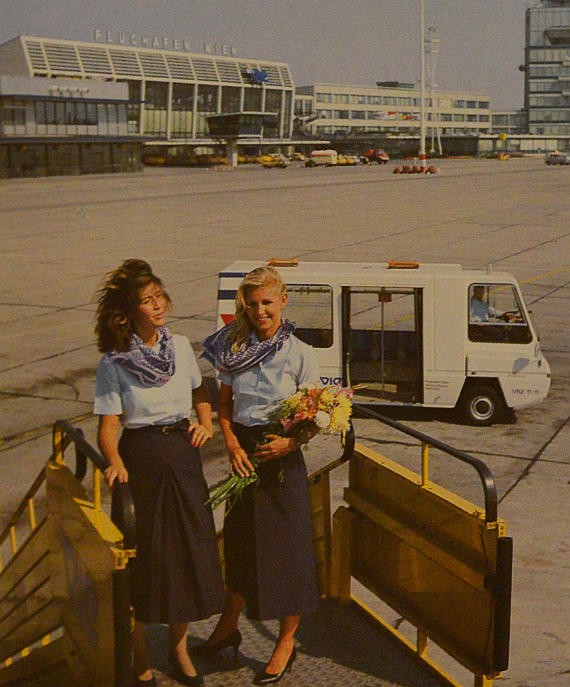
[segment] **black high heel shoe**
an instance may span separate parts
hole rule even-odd
[[[200,656],[211,657],[216,655],[225,648],[232,647],[237,658],[239,647],[242,641],[242,636],[238,628],[227,636],[215,643],[210,645],[204,644],[196,646],[191,648],[191,651]]]
[[[281,672],[276,674],[268,673],[265,669],[253,679],[253,684],[258,685],[274,684],[279,682],[283,677],[286,672],[291,672],[292,666],[297,656],[296,648],[294,647],[285,667]]]
[[[170,656],[170,661],[173,668],[172,674],[175,680],[186,687],[198,687],[204,684],[203,676],[199,675],[191,676],[185,674],[181,667],[176,656],[171,653]]]

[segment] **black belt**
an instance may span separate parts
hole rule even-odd
[[[186,433],[190,426],[190,421],[186,418],[184,418],[172,424],[156,425],[149,425],[137,428],[132,428],[131,431],[137,431],[144,430],[158,433],[167,434],[178,432]]]

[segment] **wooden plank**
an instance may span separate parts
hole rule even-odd
[[[64,635],[51,643],[33,650],[29,655],[0,670],[0,687],[19,687],[28,684],[38,687],[90,687],[91,681],[85,670],[80,666],[75,657],[73,645],[68,636]]]
[[[53,601],[50,584],[49,571],[45,570],[43,572],[48,574],[37,585],[30,590],[28,586],[29,581],[28,577],[22,581],[10,596],[10,599],[13,603],[9,611],[2,619],[0,623],[0,641],[5,637],[10,635],[16,629],[21,626],[25,625],[27,621],[34,618],[40,610]]]
[[[24,648],[34,643],[60,626],[61,622],[61,617],[58,609],[52,600],[50,601],[34,615],[27,619],[22,625],[12,628],[8,634],[0,637],[0,661],[15,655]]]
[[[468,560],[463,551],[459,550],[447,549],[434,543],[431,532],[423,533],[398,520],[394,513],[389,514],[348,488],[345,492],[345,501],[356,510],[370,520],[386,530],[410,547],[418,551],[435,562],[439,566],[451,572],[476,589],[483,589],[485,584],[485,577],[488,572],[482,559]],[[390,552],[384,551],[383,556],[389,556]]]

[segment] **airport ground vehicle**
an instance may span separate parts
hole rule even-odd
[[[562,165],[566,166],[570,165],[570,154],[557,151],[552,152],[547,154],[545,159],[546,165]]]
[[[280,153],[272,154],[263,155],[260,160],[262,165],[267,168],[275,167],[284,169],[290,165],[290,160]]]
[[[361,164],[361,160],[360,160],[359,156],[349,155],[339,155],[338,158],[337,164],[347,166],[353,166]]]
[[[366,159],[368,163],[375,162],[379,164],[387,164],[390,158],[388,154],[382,149],[378,148],[379,149],[370,149],[362,153],[361,157]]]
[[[328,150],[315,150],[311,152],[309,157],[305,163],[305,167],[327,166],[328,167],[337,165],[338,161],[338,153],[334,150],[326,149]]]
[[[356,387],[355,401],[367,404],[392,404],[457,409],[465,421],[478,426],[491,425],[506,411],[538,403],[546,397],[550,383],[550,368],[542,353],[539,340],[515,278],[507,272],[464,270],[461,265],[404,263],[299,263],[295,261],[272,261],[285,279],[289,291],[288,317],[297,323],[297,336],[317,349],[323,384],[344,384]],[[235,262],[219,273],[218,328],[233,318],[236,289],[244,275],[261,263]]]

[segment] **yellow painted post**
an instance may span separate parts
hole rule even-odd
[[[55,461],[58,463],[63,463],[63,432],[59,427],[55,427],[53,434],[53,449]]]
[[[101,474],[100,470],[94,467],[93,470],[93,494],[94,501],[93,503],[95,511],[101,511]]]
[[[12,552],[14,555],[17,551],[17,544],[15,527],[11,525],[10,530],[10,536],[11,542]]]
[[[336,511],[333,518],[331,574],[331,596],[337,599],[340,604],[348,604],[351,599],[351,559],[352,537],[352,525],[355,514],[345,506],[340,506]]]
[[[36,522],[35,509],[34,505],[33,498],[28,499],[28,507],[30,522],[30,526],[33,531],[36,527]]]
[[[421,657],[425,656],[427,653],[428,636],[421,630],[417,628],[417,633],[416,648],[418,655]]]
[[[422,487],[427,487],[429,484],[428,469],[429,447],[428,443],[422,442],[422,462],[421,471]]]

